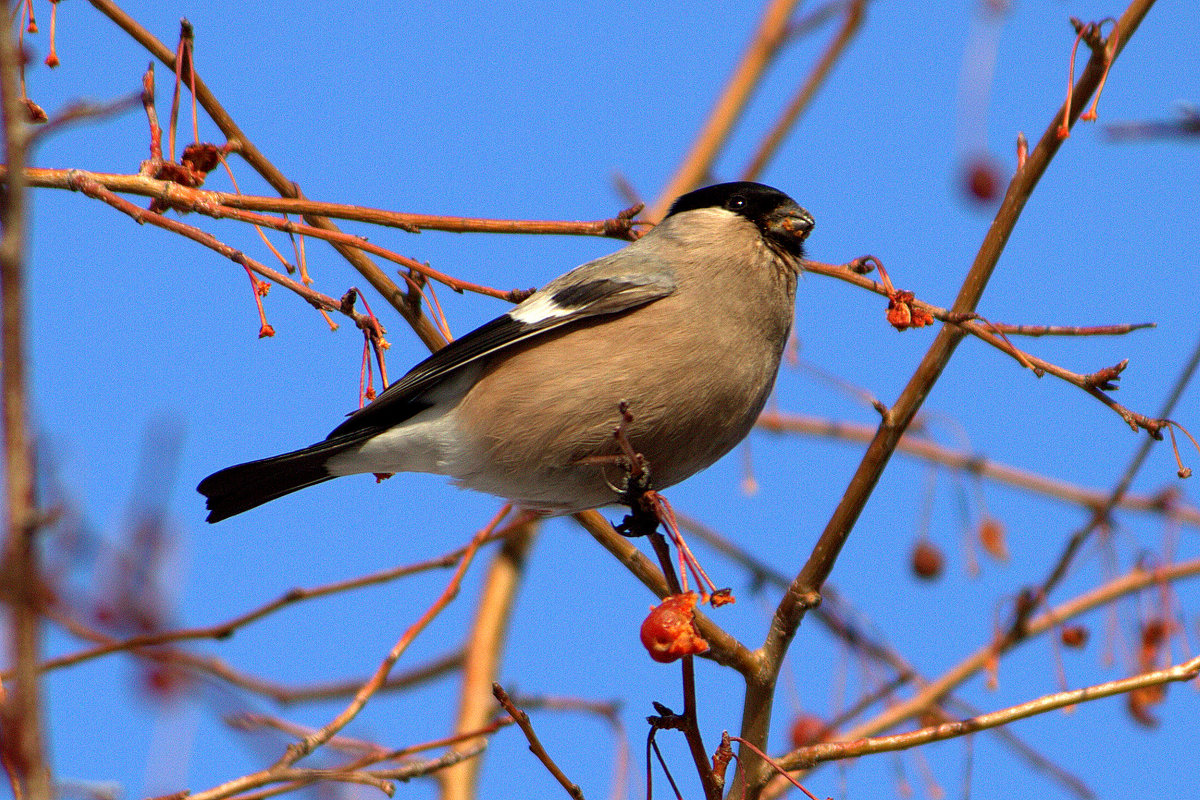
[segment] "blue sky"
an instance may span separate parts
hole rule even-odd
[[[71,581],[81,596],[105,581],[104,553],[126,538],[144,457],[175,536],[162,574],[177,625],[217,623],[294,587],[317,585],[440,554],[463,544],[498,505],[427,475],[337,480],[212,527],[192,487],[213,470],[319,440],[356,404],[361,337],[346,325],[334,334],[306,303],[277,287],[265,301],[276,336],[262,341],[245,273],[219,256],[71,192],[42,190],[34,196],[29,311],[35,422],[58,481],[99,543],[100,567]],[[652,199],[679,162],[750,37],[759,13],[743,4],[654,3],[585,10],[561,3],[501,4],[239,4],[156,0],[122,7],[171,45],[184,15],[196,26],[198,71],[249,136],[311,198],[416,212],[519,218],[600,219],[624,208],[614,175]],[[1063,97],[1073,33],[1066,20],[1117,15],[1122,6],[1090,2],[1020,3],[996,30],[995,80],[983,90],[967,57],[988,35],[969,3],[914,5],[886,0],[871,4],[861,33],[762,179],[792,195],[816,217],[809,256],[833,263],[870,253],[885,262],[895,284],[948,307],[992,216],[964,200],[958,177],[963,161],[984,148],[1011,174],[1018,130],[1036,141]],[[1195,139],[1112,143],[1098,126],[1077,126],[1026,208],[979,310],[995,321],[1075,325],[1154,321],[1158,327],[1119,338],[1025,340],[1027,350],[1081,373],[1130,359],[1117,400],[1154,415],[1199,335],[1193,259],[1200,179]],[[924,512],[929,468],[899,456],[881,481],[830,580],[880,635],[933,677],[981,645],[1018,589],[1045,576],[1084,510],[985,484],[986,508],[1006,524],[1011,560],[968,577],[962,552],[960,496],[980,515],[973,484],[938,474],[928,533],[948,555],[947,575],[935,585],[917,584],[907,560]],[[230,732],[219,714],[251,708],[320,726],[340,703],[278,709],[265,700],[211,686],[165,705],[147,696],[135,665],[120,656],[54,673],[46,684],[54,772],[63,780],[119,784],[126,797],[214,785],[274,759],[282,740]],[[678,670],[649,662],[635,636],[651,596],[568,519],[545,524],[517,601],[502,681],[526,694],[622,700],[638,775],[651,700],[679,706]],[[937,441],[1095,489],[1113,486],[1141,441],[1115,414],[1070,385],[1031,374],[978,341],[965,341],[928,400],[926,421]],[[740,493],[746,449],[669,492],[672,502],[789,574],[800,568],[862,453],[857,445],[754,433],[749,444],[759,492]],[[445,582],[443,573],[299,606],[197,650],[274,681],[297,684],[366,675]],[[1104,796],[1187,794],[1197,773],[1195,689],[1173,686],[1155,731],[1134,724],[1118,698],[1022,722],[1011,729]],[[931,340],[932,332],[890,329],[880,299],[824,277],[802,280],[795,324],[802,358],[892,403]],[[347,224],[345,228],[457,276],[505,288],[534,286],[620,245],[608,239],[399,232]],[[1159,3],[1114,68],[1100,105],[1100,122],[1172,118],[1197,97],[1199,6]],[[30,68],[28,92],[52,114],[73,98],[104,100],[136,91],[149,56],[88,5],[68,2],[58,10],[60,69]],[[774,751],[796,706],[831,716],[863,687],[861,669],[823,631],[807,623],[796,638],[778,703]],[[806,783],[819,796],[890,796],[901,772],[922,793],[923,757],[945,790],[959,794],[968,753],[961,741],[935,745],[916,757],[876,756],[816,773]],[[34,156],[36,166],[133,173],[149,152],[141,110],[55,135]],[[829,39],[829,28],[790,47],[770,71],[713,172],[733,179]],[[373,703],[346,733],[399,746],[446,735],[454,679]],[[589,717],[541,712],[533,720],[560,765],[592,798],[607,794],[613,747],[606,724]],[[1052,649],[1041,639],[1003,661],[996,691],[974,679],[961,696],[985,711],[1057,690]],[[1070,796],[986,734],[971,750],[973,797]],[[495,736],[484,769],[485,792],[498,798],[559,791],[512,728]],[[780,409],[873,425],[875,412],[803,370],[784,368],[775,397]],[[758,595],[734,565],[708,553],[704,562],[740,599],[716,618],[749,645],[760,643],[775,595]],[[701,725],[711,745],[740,719],[737,677],[701,663]],[[469,621],[482,561],[455,605],[428,630],[400,669],[452,650]],[[1119,515],[1111,548],[1121,569],[1162,548],[1166,525],[1154,516]],[[1092,614],[1090,647],[1064,656],[1070,686],[1127,675],[1128,658],[1104,667],[1104,616]],[[322,243],[307,247],[316,288],[335,297],[364,281]],[[393,377],[423,356],[422,346],[381,299],[370,298],[388,329]],[[505,310],[499,300],[439,293],[457,334]],[[1141,492],[1180,487],[1168,448],[1156,447],[1133,488]],[[1093,546],[1061,590],[1060,601],[1102,581],[1105,556]],[[191,216],[187,219],[266,262],[254,231]],[[1139,605],[1123,605],[1117,652],[1130,652]],[[1188,389],[1173,416],[1198,431],[1197,389]],[[659,737],[686,787],[691,773],[682,743]],[[1196,639],[1196,587],[1182,584],[1177,600]],[[1196,557],[1195,529],[1183,530],[1175,557]],[[52,629],[46,648],[60,654],[80,644]],[[158,64],[159,113],[165,120],[171,84]],[[234,158],[242,192],[266,191]],[[177,461],[161,445],[164,430],[179,433]],[[430,798],[433,786],[416,782],[399,793]],[[228,189],[226,176],[214,172],[208,188]]]

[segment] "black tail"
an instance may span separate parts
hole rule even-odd
[[[360,445],[378,431],[363,431],[323,441],[304,449],[226,468],[206,477],[196,489],[207,498],[208,522],[215,523],[295,491],[326,481],[336,476],[328,472],[325,465],[330,457]]]

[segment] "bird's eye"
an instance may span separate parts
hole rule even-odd
[[[746,204],[746,199],[741,195],[733,195],[727,202],[727,208],[732,211],[739,211],[745,208]]]

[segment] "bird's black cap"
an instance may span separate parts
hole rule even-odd
[[[710,208],[721,208],[741,216],[757,226],[768,241],[795,257],[803,257],[802,243],[814,226],[813,217],[785,193],[764,184],[743,181],[718,184],[696,190],[679,197],[671,207],[666,217],[686,211]]]
[[[667,216],[686,211],[707,208],[723,208],[743,216],[758,224],[768,215],[784,206],[798,207],[795,201],[784,193],[772,187],[759,183],[742,181],[711,185],[680,196],[672,205]]]

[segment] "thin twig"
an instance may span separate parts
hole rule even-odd
[[[1097,511],[1106,507],[1112,496],[1112,491],[1091,488],[1017,468],[967,451],[952,449],[923,438],[907,434],[898,443],[897,452],[996,482]],[[794,433],[851,442],[869,442],[875,434],[876,426],[769,410],[761,414],[756,424],[763,430],[774,433]],[[1200,525],[1200,509],[1175,500],[1169,490],[1154,495],[1138,494],[1123,494],[1114,504],[1113,508],[1167,515],[1172,519],[1185,524]]]
[[[1112,336],[1124,335],[1137,330],[1156,328],[1157,323],[1141,323],[1086,326],[1011,324],[992,322],[989,327],[999,333],[1032,337],[1054,336],[1071,337]]]
[[[521,695],[513,701],[526,709],[543,709],[564,712],[578,712],[602,717],[612,727],[616,752],[612,769],[613,775],[612,786],[609,794],[610,800],[626,800],[629,758],[629,741],[620,715],[622,704],[619,700],[603,701],[588,700],[579,698],[538,695]]]
[[[582,221],[496,219],[398,212],[358,205],[316,201],[305,198],[262,196],[195,188],[141,174],[85,172],[88,176],[113,191],[158,199],[171,208],[206,213],[209,206],[269,213],[315,215],[395,228],[414,233],[429,230],[459,233],[528,234],[604,237],[629,241],[637,238],[637,229],[647,224],[635,218],[640,209],[634,205],[607,219]],[[30,167],[25,171],[30,187],[69,189],[69,170]],[[110,108],[121,106],[83,107],[77,112],[108,113]],[[6,175],[7,165],[0,165],[0,176]]]
[[[295,745],[280,759],[279,764],[289,765],[306,756],[349,723],[384,682],[392,667],[420,632],[456,597],[462,580],[478,549],[510,511],[512,507],[506,503],[487,525],[474,535],[448,584],[442,593],[422,616],[406,630],[372,677],[362,688],[349,705],[324,727]]]
[[[527,714],[515,705],[507,693],[499,683],[493,683],[492,690],[493,695],[505,710],[516,722],[526,737],[531,752],[537,757],[556,780],[560,783],[570,796],[576,800],[583,800],[584,796],[580,787],[569,779],[544,748],[534,730]]]
[[[350,317],[360,328],[373,324],[369,317],[342,306],[340,301],[316,291],[305,285],[251,258],[243,252],[225,244],[210,234],[195,227],[150,210],[139,207],[79,173],[75,173],[74,189],[101,200],[121,211],[140,223],[147,222],[161,228],[180,234],[221,254],[238,264],[299,295],[316,308],[328,311],[336,311]]]
[[[1084,390],[1111,408],[1134,429],[1143,429],[1157,439],[1165,421],[1159,418],[1151,418],[1127,408],[1114,400],[1097,386],[1097,373],[1081,374],[1073,372],[1017,348],[1006,337],[1009,332],[1034,336],[1051,335],[1117,335],[1151,327],[1154,323],[1142,323],[1081,327],[1059,326],[1012,326],[983,320],[973,313],[957,312],[914,299],[909,304],[914,308],[927,313],[934,318],[958,327],[1017,360],[1024,368],[1032,370],[1038,377],[1049,374]],[[889,296],[895,291],[886,284],[870,280],[846,265],[834,265],[815,262],[805,262],[805,270],[836,278],[885,296]],[[1109,368],[1098,372],[1119,375],[1119,368]]]

